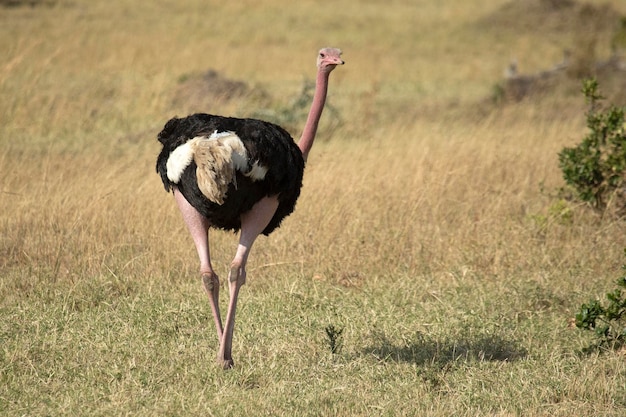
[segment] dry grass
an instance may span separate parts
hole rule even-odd
[[[115,2],[58,1],[40,6],[0,8],[0,48],[7,53],[0,71],[0,412],[6,415],[359,415],[622,416],[626,408],[626,369],[621,352],[584,356],[579,353],[590,338],[567,325],[580,303],[609,291],[619,274],[626,234],[624,221],[597,217],[583,207],[558,200],[553,194],[562,185],[556,154],[564,146],[579,141],[585,131],[582,95],[563,91],[496,107],[488,100],[513,52],[532,72],[553,64],[573,35],[550,26],[550,43],[543,40],[541,31],[484,30],[484,22],[508,16],[507,1],[431,2],[418,7],[409,2],[344,2],[330,14],[315,2],[258,4],[254,1],[215,3]],[[271,238],[260,238],[251,256],[248,286],[242,291],[234,349],[237,368],[225,373],[213,367],[215,344],[209,309],[197,279],[195,251],[170,195],[165,194],[154,170],[157,132],[169,117],[190,110],[180,103],[181,82],[213,68],[227,80],[244,81],[252,95],[214,98],[202,111],[246,115],[259,111],[259,105],[280,107],[297,97],[305,78],[312,78],[314,50],[325,44],[342,47],[348,65],[333,72],[330,101],[342,123],[322,131],[308,164],[303,192],[296,211]],[[235,247],[235,235],[211,232],[212,256],[224,274]],[[340,354],[331,355],[324,330],[330,324],[344,329]],[[614,0],[613,6],[626,14],[623,3]]]

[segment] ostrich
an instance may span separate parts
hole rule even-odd
[[[340,50],[335,48],[320,49],[317,59],[318,72],[312,105],[300,139],[297,145],[287,131],[277,125],[260,120],[225,117],[199,113],[183,118],[171,118],[157,137],[163,147],[157,159],[156,168],[167,192],[172,191],[176,202],[195,245],[200,262],[200,274],[204,288],[208,296],[219,340],[217,363],[225,369],[233,367],[232,344],[238,295],[241,287],[246,281],[246,265],[251,247],[259,234],[268,235],[279,226],[284,218],[293,212],[301,187],[305,163],[313,143],[326,99],[329,75],[336,66],[344,64]],[[210,227],[240,232],[239,243],[228,276],[230,297],[225,321],[223,326],[219,306],[219,280],[211,263],[208,233]]]

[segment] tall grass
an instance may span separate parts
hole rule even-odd
[[[545,43],[541,31],[497,34],[480,26],[508,2],[342,2],[329,10],[314,2],[143,2],[116,0],[112,2],[58,1],[53,6],[0,8],[0,46],[7,54],[0,68],[0,301],[0,412],[6,415],[480,415],[621,416],[626,408],[626,371],[622,352],[581,355],[589,337],[568,326],[576,308],[590,298],[602,296],[619,274],[626,237],[624,221],[597,217],[583,207],[558,200],[555,192],[562,184],[556,153],[584,136],[583,96],[560,95],[496,108],[484,105],[514,51],[537,68],[554,63],[571,33]],[[226,373],[213,366],[216,343],[210,312],[198,278],[195,251],[170,195],[165,194],[153,167],[158,148],[155,135],[170,116],[181,115],[172,98],[182,79],[209,69],[267,92],[271,103],[287,104],[314,73],[313,54],[325,44],[342,47],[347,64],[331,75],[330,103],[341,117],[342,125],[322,132],[307,165],[303,191],[295,213],[270,238],[259,237],[250,258],[248,282],[242,292],[234,348],[236,368]],[[235,248],[236,235],[212,231],[210,237],[214,264],[224,277]],[[254,98],[217,100],[207,111],[245,116],[259,110]],[[341,329],[341,349],[332,354],[325,328]]]

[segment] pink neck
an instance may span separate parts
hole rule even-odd
[[[303,155],[305,161],[306,161],[314,141],[318,125],[326,100],[328,86],[329,72],[318,70],[316,81],[316,85],[312,104],[308,116],[307,120],[300,139],[298,145]]]

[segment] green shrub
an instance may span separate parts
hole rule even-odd
[[[599,300],[592,300],[588,303],[582,305],[576,316],[576,326],[581,329],[594,331],[597,338],[597,342],[596,347],[602,347],[617,348],[626,345],[626,295],[623,291],[626,287],[626,276],[622,276],[617,282],[618,288],[606,294],[608,305],[602,305]],[[626,271],[626,265],[622,265],[622,269]]]
[[[626,210],[626,201],[624,197],[626,173],[626,136],[624,126],[624,109],[611,105],[607,110],[599,104],[603,98],[598,91],[598,82],[594,79],[588,79],[583,82],[582,90],[589,105],[587,116],[588,135],[577,146],[563,149],[559,154],[559,161],[565,182],[573,189],[575,197],[585,202],[590,203],[593,208],[603,213],[609,208],[613,209],[618,213],[623,215]]]

